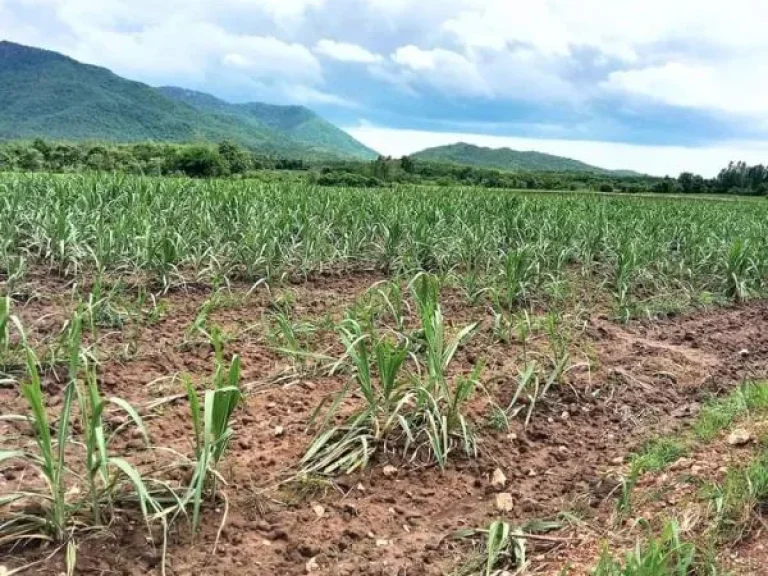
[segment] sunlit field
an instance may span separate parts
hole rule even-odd
[[[96,175],[4,174],[0,184],[0,564],[44,573],[285,574],[455,575],[550,574],[641,575],[755,573],[749,553],[760,533],[768,490],[765,438],[768,262],[768,202],[752,199],[689,198],[571,192],[549,193],[466,187],[394,186],[362,189],[253,181]]]

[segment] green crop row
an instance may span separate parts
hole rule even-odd
[[[298,184],[266,184],[248,181],[203,181],[117,176],[4,175],[0,179],[0,270],[10,282],[21,279],[30,265],[43,265],[70,276],[86,271],[149,275],[168,284],[180,278],[217,282],[227,279],[271,278],[284,273],[307,274],[326,269],[373,267],[399,274],[457,272],[470,289],[494,286],[501,299],[512,306],[573,275],[584,277],[609,291],[622,308],[634,300],[677,291],[742,299],[762,291],[768,265],[768,202],[609,197],[590,194],[526,194],[474,188],[395,187],[390,189],[324,188]]]

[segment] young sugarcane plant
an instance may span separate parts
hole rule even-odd
[[[396,279],[387,283],[386,288],[379,288],[378,293],[384,302],[385,306],[395,322],[395,329],[402,332],[404,327],[404,318],[407,306],[400,284]]]
[[[241,364],[240,357],[235,354],[227,370],[221,358],[220,348],[217,347],[217,364],[214,376],[213,389],[204,392],[202,406],[200,397],[191,380],[186,379],[185,384],[191,411],[195,445],[195,455],[193,475],[186,495],[183,501],[183,507],[191,504],[193,511],[192,521],[194,530],[199,529],[202,504],[207,496],[216,497],[218,481],[223,480],[217,469],[219,463],[225,452],[234,433],[231,424],[231,419],[242,398],[240,386]],[[222,524],[226,519],[226,513]]]
[[[502,576],[506,574],[524,574],[528,565],[526,540],[532,537],[540,537],[545,538],[544,534],[562,528],[562,523],[556,521],[540,520],[531,521],[519,526],[514,526],[503,520],[494,520],[487,529],[469,529],[458,531],[452,537],[458,539],[484,537],[482,553],[477,555],[459,569],[458,576]]]
[[[315,326],[307,322],[294,322],[287,310],[279,310],[273,314],[274,324],[270,327],[269,338],[275,351],[290,359],[299,375],[307,374],[310,366],[309,361],[315,361],[328,360],[324,356],[312,353],[307,347],[305,343],[316,330]]]
[[[447,384],[447,370],[460,346],[467,340],[479,324],[475,323],[463,328],[454,338],[449,340],[445,328],[445,323],[440,304],[438,280],[425,273],[420,273],[411,281],[411,289],[417,304],[418,313],[421,325],[421,334],[424,340],[428,379],[428,384],[431,392],[442,398],[449,398],[453,395]]]
[[[86,379],[84,383],[77,382],[76,387],[80,419],[86,455],[86,477],[92,510],[91,518],[94,525],[101,525],[104,513],[112,514],[118,476],[124,475],[134,484],[145,519],[149,522],[149,512],[158,513],[160,509],[152,499],[146,497],[149,493],[138,470],[125,460],[112,454],[110,448],[113,439],[128,425],[133,423],[149,446],[148,434],[142,419],[136,410],[125,400],[115,397],[106,399],[101,396],[98,386],[95,370],[86,367]],[[114,405],[124,412],[127,417],[126,422],[108,435],[103,422],[104,410],[109,405]]]
[[[509,250],[503,260],[504,267],[502,272],[507,308],[511,310],[529,299],[531,290],[539,274],[538,264],[528,246]]]
[[[302,471],[307,474],[321,474],[328,475],[341,471],[348,473],[366,467],[372,456],[380,449],[386,450],[388,441],[400,436],[413,434],[403,409],[411,402],[413,396],[405,381],[398,376],[408,352],[406,346],[393,344],[387,339],[374,337],[365,333],[359,323],[348,319],[341,329],[341,336],[354,369],[354,377],[337,397],[327,415],[320,434],[316,437],[302,460]],[[344,425],[327,428],[328,423],[335,417],[342,401],[352,391],[359,393],[364,402],[364,407],[349,418]],[[372,367],[377,371],[378,379],[374,377]]]
[[[0,506],[8,506],[10,511],[0,528],[0,545],[35,540],[64,542],[73,538],[81,527],[101,525],[106,512],[112,512],[114,500],[122,494],[120,481],[124,477],[134,489],[144,518],[149,525],[153,515],[160,512],[160,507],[147,489],[143,478],[137,469],[126,460],[111,455],[109,449],[111,441],[124,425],[108,436],[103,425],[102,417],[106,404],[113,404],[123,410],[146,437],[146,431],[138,414],[127,402],[119,398],[101,399],[94,370],[87,372],[88,385],[78,382],[81,365],[82,316],[76,313],[69,325],[67,338],[69,343],[69,380],[64,389],[58,421],[54,424],[48,417],[37,359],[31,347],[27,345],[22,326],[18,324],[26,359],[26,377],[20,387],[32,415],[5,415],[0,419],[31,423],[35,449],[21,448],[0,452],[0,463],[13,459],[38,470],[43,482],[43,488],[12,493],[0,499]],[[74,415],[72,409],[77,399],[84,442],[74,442],[71,436]],[[86,486],[82,486],[83,476],[77,473],[84,468]],[[79,460],[84,447],[85,461]],[[89,507],[91,511],[90,517],[85,512]]]
[[[0,299],[0,359],[4,359],[10,349],[10,335],[11,313],[11,300],[10,296],[6,296]]]
[[[12,301],[10,296],[0,297],[0,372],[5,371],[12,362],[11,356],[12,348],[10,327],[13,323],[12,316]]]
[[[338,396],[320,434],[310,447],[303,461],[305,473],[333,474],[337,471],[354,471],[367,465],[374,453],[390,445],[401,444],[404,454],[414,461],[427,451],[427,462],[444,467],[455,445],[460,442],[468,455],[476,453],[474,436],[464,413],[466,405],[478,384],[479,367],[469,377],[457,378],[453,385],[448,382],[447,371],[460,345],[474,329],[474,325],[465,328],[455,338],[448,340],[440,307],[437,280],[425,274],[419,274],[411,284],[422,324],[417,338],[425,355],[426,374],[424,379],[414,376],[401,380],[396,376],[409,353],[406,345],[394,346],[386,339],[365,332],[357,322],[349,321],[342,331],[342,337],[355,370],[356,391],[364,398],[365,406],[341,426],[325,429],[328,422],[335,414],[341,401],[349,393],[349,386]],[[372,367],[378,372],[379,381],[374,380]],[[376,365],[370,359],[372,348]]]
[[[36,450],[21,449],[0,451],[0,464],[14,458],[38,470],[46,488],[37,492],[22,492],[12,493],[0,499],[0,505],[12,506],[17,503],[40,502],[40,513],[33,512],[29,505],[18,511],[13,511],[0,527],[0,545],[31,540],[64,541],[71,523],[72,507],[67,501],[64,479],[67,473],[65,453],[71,423],[70,417],[75,387],[66,386],[57,433],[58,438],[53,436],[44,401],[37,359],[31,348],[26,348],[27,376],[21,387],[21,393],[32,415],[5,415],[3,420],[29,421],[32,426]]]
[[[616,262],[613,286],[614,291],[613,295],[617,308],[620,320],[624,322],[628,322],[631,314],[630,303],[632,280],[637,267],[637,255],[636,246],[632,243],[620,246],[616,256]]]
[[[477,451],[475,435],[472,427],[465,414],[465,407],[479,385],[479,375],[483,367],[478,365],[470,376],[457,378],[449,397],[434,396],[430,388],[422,385],[415,388],[416,396],[416,406],[411,417],[406,452],[412,452],[411,460],[416,460],[426,446],[430,455],[427,461],[435,461],[441,469],[445,469],[450,455],[459,444],[467,456],[477,456]]]
[[[447,337],[445,323],[440,304],[438,280],[422,272],[410,284],[416,302],[424,340],[427,371],[427,382],[416,386],[417,398],[414,419],[417,430],[422,430],[427,437],[432,457],[442,469],[446,466],[448,457],[457,441],[463,445],[464,451],[469,456],[476,454],[474,433],[464,414],[466,405],[479,385],[479,377],[482,367],[477,365],[469,377],[459,377],[449,384],[448,370],[460,346],[469,339],[476,328],[477,322],[465,327],[451,339]],[[418,456],[420,443],[418,436],[409,434],[409,443],[415,447],[413,457]]]
[[[750,278],[755,275],[751,274],[755,266],[754,261],[750,254],[750,247],[748,243],[742,239],[738,239],[731,244],[726,255],[725,269],[726,275],[726,282],[725,293],[737,302],[741,302],[749,298],[750,294]]]
[[[72,410],[75,388],[71,375],[77,372],[79,361],[79,350],[81,335],[79,319],[77,315],[78,323],[71,329],[70,344],[70,380],[65,389],[57,430],[57,439],[53,435],[45,404],[37,358],[33,349],[27,343],[24,329],[18,318],[11,317],[20,335],[26,362],[26,377],[21,386],[21,393],[32,415],[6,415],[1,418],[7,420],[27,421],[31,424],[37,451],[23,449],[0,452],[0,465],[4,460],[17,459],[37,469],[44,481],[46,490],[35,493],[18,492],[5,497],[0,503],[7,505],[32,500],[39,500],[47,504],[47,513],[39,514],[23,512],[10,514],[10,519],[0,526],[0,543],[33,540],[61,541],[65,538],[74,509],[66,500],[65,477],[67,473],[65,452],[69,437]]]

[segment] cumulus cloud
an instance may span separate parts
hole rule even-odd
[[[285,87],[284,91],[292,97],[291,99],[296,102],[309,105],[322,104],[328,104],[340,107],[349,108],[359,108],[360,104],[352,100],[341,97],[331,93],[322,91],[312,87],[303,85],[291,85]]]
[[[482,50],[472,50],[467,54],[439,48],[426,51],[412,44],[398,48],[392,55],[391,60],[407,72],[394,77],[413,86],[425,83],[447,93],[478,97],[508,99],[524,101],[543,99],[561,102],[571,100],[577,94],[569,82],[559,77],[551,68],[551,61],[529,49],[520,49],[504,51]]]
[[[620,133],[631,139],[644,123],[627,120],[629,115],[656,124],[655,134],[674,140],[675,134],[664,136],[669,117],[680,117],[681,111],[711,125],[713,133],[726,123],[734,130],[768,131],[768,101],[761,98],[768,87],[768,34],[764,33],[768,4],[762,0],[732,0],[727,4],[689,0],[579,0],[244,0],[131,0],[0,0],[0,38],[54,49],[90,63],[107,66],[128,77],[152,83],[189,85],[223,95],[237,93],[237,98],[268,98],[337,107],[350,116],[354,106],[374,108],[403,124],[416,124],[419,110],[446,121],[551,122],[553,112],[564,126],[624,126]],[[515,116],[524,107],[526,118]],[[592,137],[607,137],[598,130]],[[489,108],[498,115],[490,119]]]
[[[448,50],[440,49],[424,50],[412,45],[399,48],[392,56],[392,60],[406,70],[406,74],[400,78],[412,85],[421,82],[426,82],[441,90],[452,93],[475,97],[490,97],[492,93],[476,64],[464,55]]]
[[[314,49],[315,53],[319,54],[338,61],[344,62],[368,64],[376,63],[382,61],[382,56],[374,53],[356,44],[336,41],[327,39],[323,39],[317,43]]]
[[[130,3],[116,0],[0,0],[0,11],[18,15],[9,28],[0,20],[0,36],[61,51],[81,61],[106,66],[123,75],[154,84],[190,84],[203,89],[210,78],[242,85],[243,75],[275,96],[301,93],[308,87],[318,88],[324,81],[322,66],[310,49],[297,40],[276,37],[282,23],[301,18],[306,11],[321,8],[325,0],[262,0],[256,5],[245,0],[225,0],[215,5],[197,0],[169,0],[159,3],[152,0],[135,0]],[[50,29],[43,39],[18,26],[21,22],[32,23],[36,21]],[[248,25],[237,27],[230,23],[244,14]],[[293,84],[298,87],[295,91],[289,88]]]
[[[657,101],[677,106],[694,108],[717,109],[736,113],[759,114],[768,112],[768,101],[765,97],[768,86],[768,66],[750,60],[722,63],[718,65],[691,64],[672,62],[657,66],[611,72],[607,80],[600,85],[606,89],[638,95]]]
[[[272,37],[259,37],[248,36],[230,38],[224,43],[237,51],[228,53],[223,60],[247,71],[256,78],[269,78],[273,77],[290,78],[315,82],[319,82],[322,77],[322,69],[314,55],[303,45],[296,43],[287,43]]]
[[[655,43],[686,40],[730,48],[767,47],[768,43],[761,24],[768,15],[768,6],[761,0],[734,0],[725,7],[717,2],[703,3],[693,0],[651,0],[641,3],[630,0],[516,0],[461,0],[456,15],[446,20],[443,27],[465,45],[501,49],[512,43],[525,43],[544,53],[567,55],[575,48],[587,46],[630,60]]]
[[[433,50],[429,51],[423,50],[413,45],[409,45],[398,48],[392,56],[392,60],[415,71],[426,70],[433,70],[436,66],[436,62],[441,56],[450,58],[453,57],[463,58],[460,55],[443,50]]]

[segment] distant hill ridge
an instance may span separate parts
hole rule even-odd
[[[232,140],[262,153],[309,159],[374,159],[376,153],[307,108],[300,106],[282,106],[259,103],[231,104],[207,94],[173,87],[156,88],[120,77],[107,69],[82,63],[56,52],[0,41],[0,140],[28,139],[37,137],[64,140],[95,140],[130,142],[151,140],[177,142]]]
[[[533,151],[518,151],[507,148],[488,148],[462,142],[454,144],[429,148],[414,154],[410,157],[417,160],[456,164],[484,168],[489,168],[507,171],[540,171],[563,172],[584,172],[621,175],[637,175],[633,172],[624,170],[613,171],[590,165],[580,161],[564,157]]]

